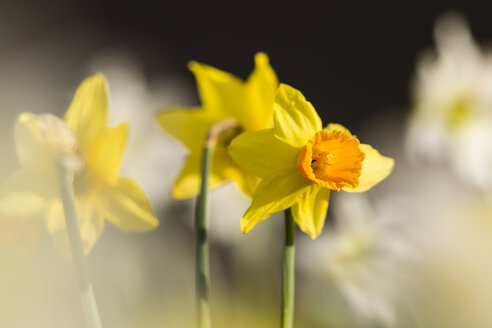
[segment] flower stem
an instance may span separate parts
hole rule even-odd
[[[295,225],[290,208],[285,211],[285,234],[284,253],[283,264],[282,287],[282,301],[281,324],[281,328],[293,328],[294,324],[294,304],[295,270],[295,246],[294,242],[295,238]]]
[[[208,207],[208,195],[207,186],[213,150],[205,144],[203,149],[201,175],[201,187],[199,197],[197,201],[195,219],[196,249],[196,293],[199,328],[210,328],[211,324],[210,319],[210,312],[208,299],[210,282],[209,273],[209,254],[208,231],[209,222]]]
[[[83,252],[82,244],[75,206],[74,202],[73,187],[73,173],[61,165],[59,170],[60,174],[60,186],[67,229],[75,270],[77,275],[83,309],[88,328],[101,328],[102,326],[92,286],[90,280],[87,266]]]
[[[209,250],[208,236],[209,220],[208,189],[208,181],[210,173],[213,154],[214,149],[221,133],[226,130],[235,127],[237,123],[233,120],[229,119],[218,123],[211,127],[204,144],[202,156],[201,181],[200,193],[197,202],[195,216],[196,254],[196,297],[199,328],[211,328],[211,320],[209,302],[210,279]]]

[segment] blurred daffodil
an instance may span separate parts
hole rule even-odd
[[[314,238],[321,232],[325,219],[331,190],[357,192],[366,191],[388,176],[393,169],[394,160],[383,156],[369,145],[363,144],[345,128],[338,124],[330,124],[323,130],[321,120],[313,107],[297,89],[281,84],[275,96],[274,113],[274,128],[243,133],[232,141],[229,151],[233,159],[247,170],[262,178],[254,194],[252,203],[242,218],[241,228],[244,233],[248,232],[260,221],[267,218],[273,213],[290,208],[294,219],[301,229]]]
[[[336,200],[335,215],[336,222],[335,226],[313,243],[301,248],[305,256],[301,256],[301,266],[314,276],[325,282],[329,281],[337,288],[365,324],[377,326],[396,327],[398,320],[398,308],[402,306],[401,301],[409,295],[407,287],[413,282],[411,278],[415,275],[415,265],[419,258],[416,234],[408,225],[411,215],[397,215],[392,207],[400,211],[404,208],[410,212],[398,198],[394,197],[391,203],[384,203],[385,209],[380,204],[373,206],[363,194],[346,194]]]
[[[227,151],[227,147],[232,139],[243,131],[259,130],[271,127],[274,94],[278,84],[277,76],[270,66],[268,58],[265,53],[260,53],[255,56],[255,68],[247,80],[243,81],[228,73],[206,65],[195,62],[190,63],[189,68],[195,75],[202,104],[202,108],[175,108],[170,110],[162,111],[157,114],[157,120],[163,129],[181,141],[190,151],[187,161],[176,181],[173,191],[173,196],[177,199],[187,199],[198,195],[200,183],[200,167],[202,146],[208,131],[215,124],[227,118],[234,118],[238,124],[238,128],[223,135],[216,146],[212,160],[212,166],[209,186],[213,187],[226,180],[233,179],[244,193],[251,196],[258,183],[259,179],[238,166],[230,157]]]
[[[142,189],[135,180],[125,177],[120,177],[118,172],[122,159],[128,132],[128,124],[122,123],[115,127],[108,127],[108,107],[106,81],[102,75],[98,74],[85,80],[79,87],[71,104],[62,120],[51,114],[36,115],[31,113],[20,113],[15,126],[15,134],[16,148],[21,168],[13,174],[1,188],[0,209],[0,217],[10,219],[27,219],[38,216],[43,218],[50,233],[63,255],[68,251],[68,239],[59,188],[59,170],[61,165],[73,175],[74,194],[84,251],[89,252],[101,234],[106,222],[113,224],[124,231],[145,231],[157,228],[158,222]]]
[[[474,40],[464,18],[454,13],[447,13],[437,20],[434,32],[437,48],[435,53],[428,53],[419,60],[413,84],[413,97],[414,105],[408,128],[406,147],[410,157],[420,156],[433,162],[440,161],[448,162],[462,181],[478,188],[485,189],[492,187],[492,172],[489,168],[492,164],[492,96],[492,54],[482,51]]]

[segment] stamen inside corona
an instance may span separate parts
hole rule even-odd
[[[329,189],[338,191],[343,187],[347,186],[356,187],[359,185],[359,178],[361,174],[362,165],[365,155],[359,148],[360,143],[358,139],[347,132],[336,130],[330,132],[323,130],[316,133],[314,136],[299,153],[297,161],[297,166],[300,172],[308,179],[317,184]]]

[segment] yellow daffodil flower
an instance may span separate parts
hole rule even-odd
[[[241,228],[244,233],[248,232],[260,221],[267,218],[271,214],[291,207],[294,219],[301,229],[313,238],[317,237],[323,228],[331,190],[355,192],[366,191],[388,176],[392,170],[394,163],[393,159],[383,156],[369,145],[363,144],[345,128],[338,124],[330,124],[323,130],[321,120],[313,107],[297,89],[281,84],[275,96],[274,113],[274,128],[247,132],[235,138],[228,149],[232,158],[243,167],[261,178],[261,182],[254,193],[252,203],[241,220]]]
[[[275,73],[269,64],[268,58],[265,53],[260,53],[255,56],[255,68],[246,82],[228,73],[206,65],[195,62],[190,63],[189,68],[195,75],[202,104],[202,108],[177,108],[159,112],[157,118],[159,125],[166,131],[181,141],[190,151],[187,161],[176,181],[173,190],[173,197],[177,199],[187,199],[198,195],[201,178],[200,174],[201,152],[206,135],[211,126],[227,118],[234,118],[238,124],[238,128],[223,135],[219,141],[213,155],[209,187],[212,187],[229,179],[233,179],[244,193],[251,195],[259,182],[258,178],[238,166],[230,157],[227,151],[227,147],[232,139],[243,131],[261,130],[271,127],[274,94],[278,86],[278,81]]]
[[[63,166],[72,172],[76,207],[85,254],[89,252],[101,234],[106,222],[113,224],[124,231],[145,231],[154,229],[159,225],[144,192],[138,183],[132,179],[119,176],[119,167],[122,159],[128,132],[128,124],[122,123],[115,127],[108,127],[108,99],[105,79],[100,73],[85,80],[79,87],[71,104],[62,120],[51,114],[38,115],[30,113],[20,113],[15,126],[15,134],[16,148],[21,168],[10,177],[0,190],[0,218],[13,219],[28,219],[34,217],[42,217],[57,246],[64,255],[68,252],[68,239],[59,188],[59,167]]]

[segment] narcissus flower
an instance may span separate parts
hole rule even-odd
[[[185,199],[197,196],[199,192],[201,154],[204,140],[211,126],[227,118],[234,118],[238,124],[238,128],[223,135],[219,141],[213,155],[210,179],[210,188],[229,179],[233,179],[244,193],[251,195],[258,183],[258,178],[238,166],[230,157],[227,151],[227,147],[232,139],[243,131],[259,130],[271,127],[274,95],[278,85],[276,74],[270,66],[268,58],[265,54],[260,53],[255,56],[255,68],[246,82],[228,73],[206,65],[195,62],[190,63],[189,68],[195,75],[202,104],[202,108],[175,108],[157,113],[157,121],[163,129],[181,141],[190,151],[187,161],[176,181],[173,191],[173,197],[177,199]]]
[[[20,113],[15,126],[15,137],[17,153],[21,166],[0,189],[0,218],[15,219],[43,218],[49,232],[64,255],[68,249],[68,237],[66,233],[64,213],[59,188],[59,167],[62,166],[73,174],[75,202],[84,249],[87,254],[101,234],[106,222],[113,224],[124,231],[145,231],[157,228],[158,222],[144,192],[138,183],[132,179],[119,176],[119,168],[123,155],[128,132],[128,124],[122,123],[115,127],[108,127],[108,106],[106,84],[104,77],[98,74],[85,80],[78,89],[72,102],[63,120],[51,114],[36,115],[31,113]]]
[[[393,167],[393,159],[383,156],[369,145],[363,144],[345,128],[338,124],[330,124],[323,130],[321,120],[313,107],[297,89],[281,84],[275,96],[274,113],[274,128],[244,133],[233,140],[229,149],[232,158],[247,170],[262,178],[254,194],[252,203],[242,218],[241,229],[246,234],[260,221],[267,218],[271,214],[291,207],[294,219],[302,230],[314,238],[321,232],[325,219],[331,190],[343,190],[351,192],[361,192],[369,189],[389,175]]]
[[[336,198],[336,206],[334,215],[335,221],[334,227],[315,241],[302,246],[301,267],[323,283],[329,282],[337,288],[363,322],[372,326],[396,327],[398,322],[398,311],[401,306],[401,301],[409,297],[409,289],[416,274],[415,269],[419,259],[417,247],[419,241],[416,235],[422,235],[421,231],[409,226],[412,211],[395,197],[374,206],[364,194],[346,194]],[[399,211],[407,212],[395,214],[396,207]]]
[[[484,191],[492,189],[492,142],[492,71],[492,56],[490,51],[482,50],[473,38],[468,25],[462,16],[448,13],[438,19],[434,30],[436,50],[421,57],[417,65],[413,86],[413,110],[409,121],[406,142],[406,149],[411,158],[422,157],[432,162],[444,162],[449,163],[453,171],[462,182]]]

